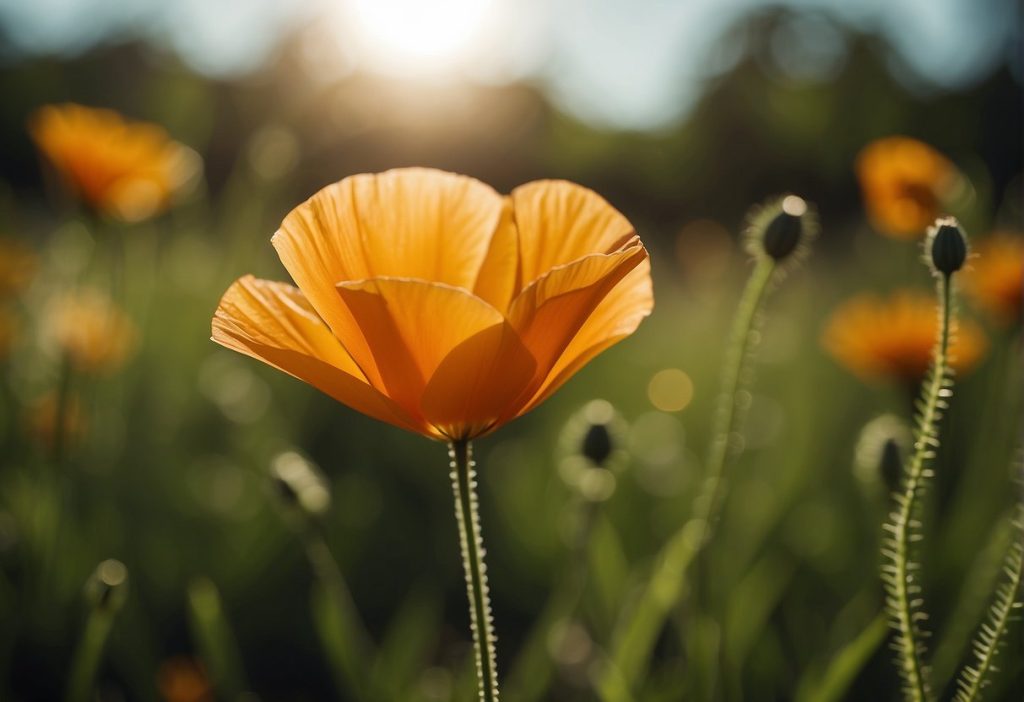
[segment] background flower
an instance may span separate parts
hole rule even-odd
[[[921,381],[927,373],[939,326],[937,309],[934,298],[926,293],[912,290],[900,290],[885,298],[872,294],[864,294],[853,297],[834,310],[823,333],[822,342],[827,351],[842,365],[864,379],[888,379],[913,384]],[[950,350],[952,367],[960,372],[968,371],[980,360],[987,348],[987,341],[981,329],[969,320],[960,320]]]
[[[962,180],[955,166],[944,156],[930,146],[920,141],[902,136],[893,136],[872,142],[861,151],[857,159],[856,168],[868,214],[873,223],[882,233],[901,239],[919,238],[941,213]]]
[[[1024,293],[1024,235],[1018,232],[1001,231],[972,243],[972,250],[974,254],[964,272],[964,291],[978,304],[1003,324],[1020,323]]]
[[[173,196],[198,170],[199,158],[192,150],[170,139],[161,127],[149,123],[128,121],[112,110],[92,108],[74,104],[44,106],[31,116],[30,132],[38,147],[62,177],[85,203],[102,213],[127,221],[139,221],[158,213],[168,206]]]
[[[98,290],[86,288],[60,296],[50,304],[46,322],[48,335],[77,372],[88,374],[109,372],[119,367],[136,348],[137,332],[135,325],[111,300]]]

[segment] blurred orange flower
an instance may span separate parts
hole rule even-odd
[[[875,227],[885,234],[899,239],[915,239],[921,236],[940,214],[962,180],[958,170],[947,158],[925,143],[907,137],[894,136],[873,141],[863,149],[857,157],[856,169],[868,213]]]
[[[45,106],[35,112],[30,121],[30,133],[39,149],[79,197],[95,210],[118,219],[135,222],[157,214],[169,205],[173,196],[198,170],[199,158],[194,151],[170,139],[161,127],[149,123],[128,121],[116,112],[73,104]]]
[[[859,295],[845,302],[834,311],[826,326],[822,339],[823,346],[837,361],[862,378],[868,380],[880,378],[916,383],[924,378],[929,368],[939,329],[938,310],[935,298],[923,292],[902,290],[885,299],[869,294]],[[951,366],[960,373],[976,365],[987,349],[987,341],[981,329],[970,321],[960,320],[950,350]]]
[[[1020,322],[1024,295],[1024,234],[1003,231],[977,241],[973,248],[975,254],[965,271],[964,280],[965,290],[979,306],[984,308],[1002,323],[1011,324]]]
[[[28,433],[43,445],[52,446],[56,438],[58,421],[63,422],[64,442],[76,442],[84,436],[87,430],[88,423],[77,395],[71,394],[67,397],[63,418],[59,419],[59,401],[57,392],[50,392],[40,397],[29,405],[25,415]]]
[[[122,364],[136,348],[137,330],[131,320],[105,295],[93,289],[84,289],[60,297],[52,302],[48,309],[47,328],[49,335],[76,371],[85,374],[95,374],[114,370]]]
[[[11,238],[3,237],[0,240],[0,297],[14,295],[28,286],[34,276],[38,263],[36,255],[30,248]]]
[[[167,702],[213,702],[214,698],[213,691],[205,671],[200,663],[186,656],[175,656],[164,661],[160,666],[157,677],[158,687],[162,698]]]
[[[629,221],[593,191],[565,181],[538,181],[521,186],[505,197],[475,179],[434,170],[413,168],[349,177],[324,189],[289,214],[272,242],[298,287],[245,276],[225,293],[212,322],[213,340],[310,383],[337,400],[372,417],[435,439],[469,439],[485,434],[538,405],[596,355],[633,332],[653,306],[648,254]]]

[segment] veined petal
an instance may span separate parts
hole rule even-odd
[[[527,403],[555,369],[570,345],[602,303],[625,277],[648,259],[647,251],[635,236],[631,243],[615,253],[590,255],[572,263],[555,268],[525,288],[510,306],[509,319],[536,361],[537,369],[528,396],[520,398],[523,407]],[[616,319],[606,322],[614,332]]]
[[[343,404],[372,417],[412,431],[422,431],[422,427],[393,402],[370,385],[344,348],[318,316],[299,290],[291,285],[245,276],[234,283],[223,296],[212,320],[212,339],[219,344],[262,361],[315,387]]]
[[[534,361],[507,320],[491,305],[463,289],[440,283],[401,278],[377,278],[338,283],[338,296],[358,326],[374,356],[372,360],[381,371],[382,389],[410,413],[434,427],[433,437],[463,438],[477,435],[490,428],[511,402],[518,398],[534,376]]]
[[[587,363],[603,351],[632,334],[643,319],[651,313],[654,304],[649,259],[644,259],[623,278],[598,305],[562,354],[533,398],[520,412],[525,413],[545,400]]]
[[[572,262],[590,254],[611,253],[618,250],[637,234],[626,218],[596,193],[584,187],[566,181],[546,180],[528,183],[515,189],[511,194],[519,241],[522,285],[527,285],[552,269]]]
[[[482,261],[473,291],[476,296],[486,301],[503,313],[507,311],[511,300],[516,291],[521,287],[519,257],[519,236],[515,223],[511,200],[503,197],[503,210],[486,255]]]
[[[501,216],[504,200],[490,186],[471,178],[429,169],[413,168],[352,176],[321,190],[287,216],[272,241],[285,267],[323,319],[346,344],[350,343],[352,319],[339,304],[335,287],[340,281],[363,280],[378,277],[398,277],[428,280],[473,290]],[[375,367],[362,367],[372,383],[380,374]],[[357,359],[366,355],[367,349],[347,347]]]

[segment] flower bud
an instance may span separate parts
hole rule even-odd
[[[937,220],[933,226],[929,229],[926,241],[926,252],[933,270],[944,275],[948,276],[960,270],[966,260],[968,250],[966,236],[956,219],[952,217],[945,217]]]
[[[611,455],[614,449],[610,432],[606,423],[591,423],[587,429],[582,441],[581,454],[597,466],[602,466]]]
[[[748,249],[756,256],[766,255],[777,262],[792,258],[816,233],[816,220],[807,202],[798,196],[790,194],[769,203],[758,210],[752,215],[748,231]]]
[[[615,490],[617,480],[615,475],[623,466],[626,454],[622,446],[623,421],[611,404],[603,400],[593,400],[573,416],[563,432],[562,445],[563,456],[559,464],[559,474],[565,482],[586,500],[593,502],[599,502],[609,499]]]
[[[904,459],[911,446],[912,440],[910,429],[904,420],[894,415],[886,414],[875,418],[863,427],[855,449],[855,475],[867,491],[877,494],[891,492],[898,489]]]

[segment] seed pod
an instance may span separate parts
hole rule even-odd
[[[790,194],[771,201],[755,210],[751,216],[747,231],[747,249],[757,257],[768,256],[776,262],[786,261],[797,257],[817,232],[816,218],[811,208],[803,198]]]
[[[582,441],[581,454],[597,466],[603,466],[613,452],[612,438],[607,423],[591,423],[588,427]]]
[[[945,217],[937,220],[933,226],[929,229],[926,241],[926,251],[931,266],[935,272],[948,276],[960,270],[966,260],[968,251],[966,236],[956,219],[952,217]]]
[[[854,472],[858,480],[867,491],[874,494],[889,493],[898,489],[903,462],[912,442],[911,430],[904,420],[894,415],[886,414],[878,417],[867,423],[861,431],[855,450]]]

